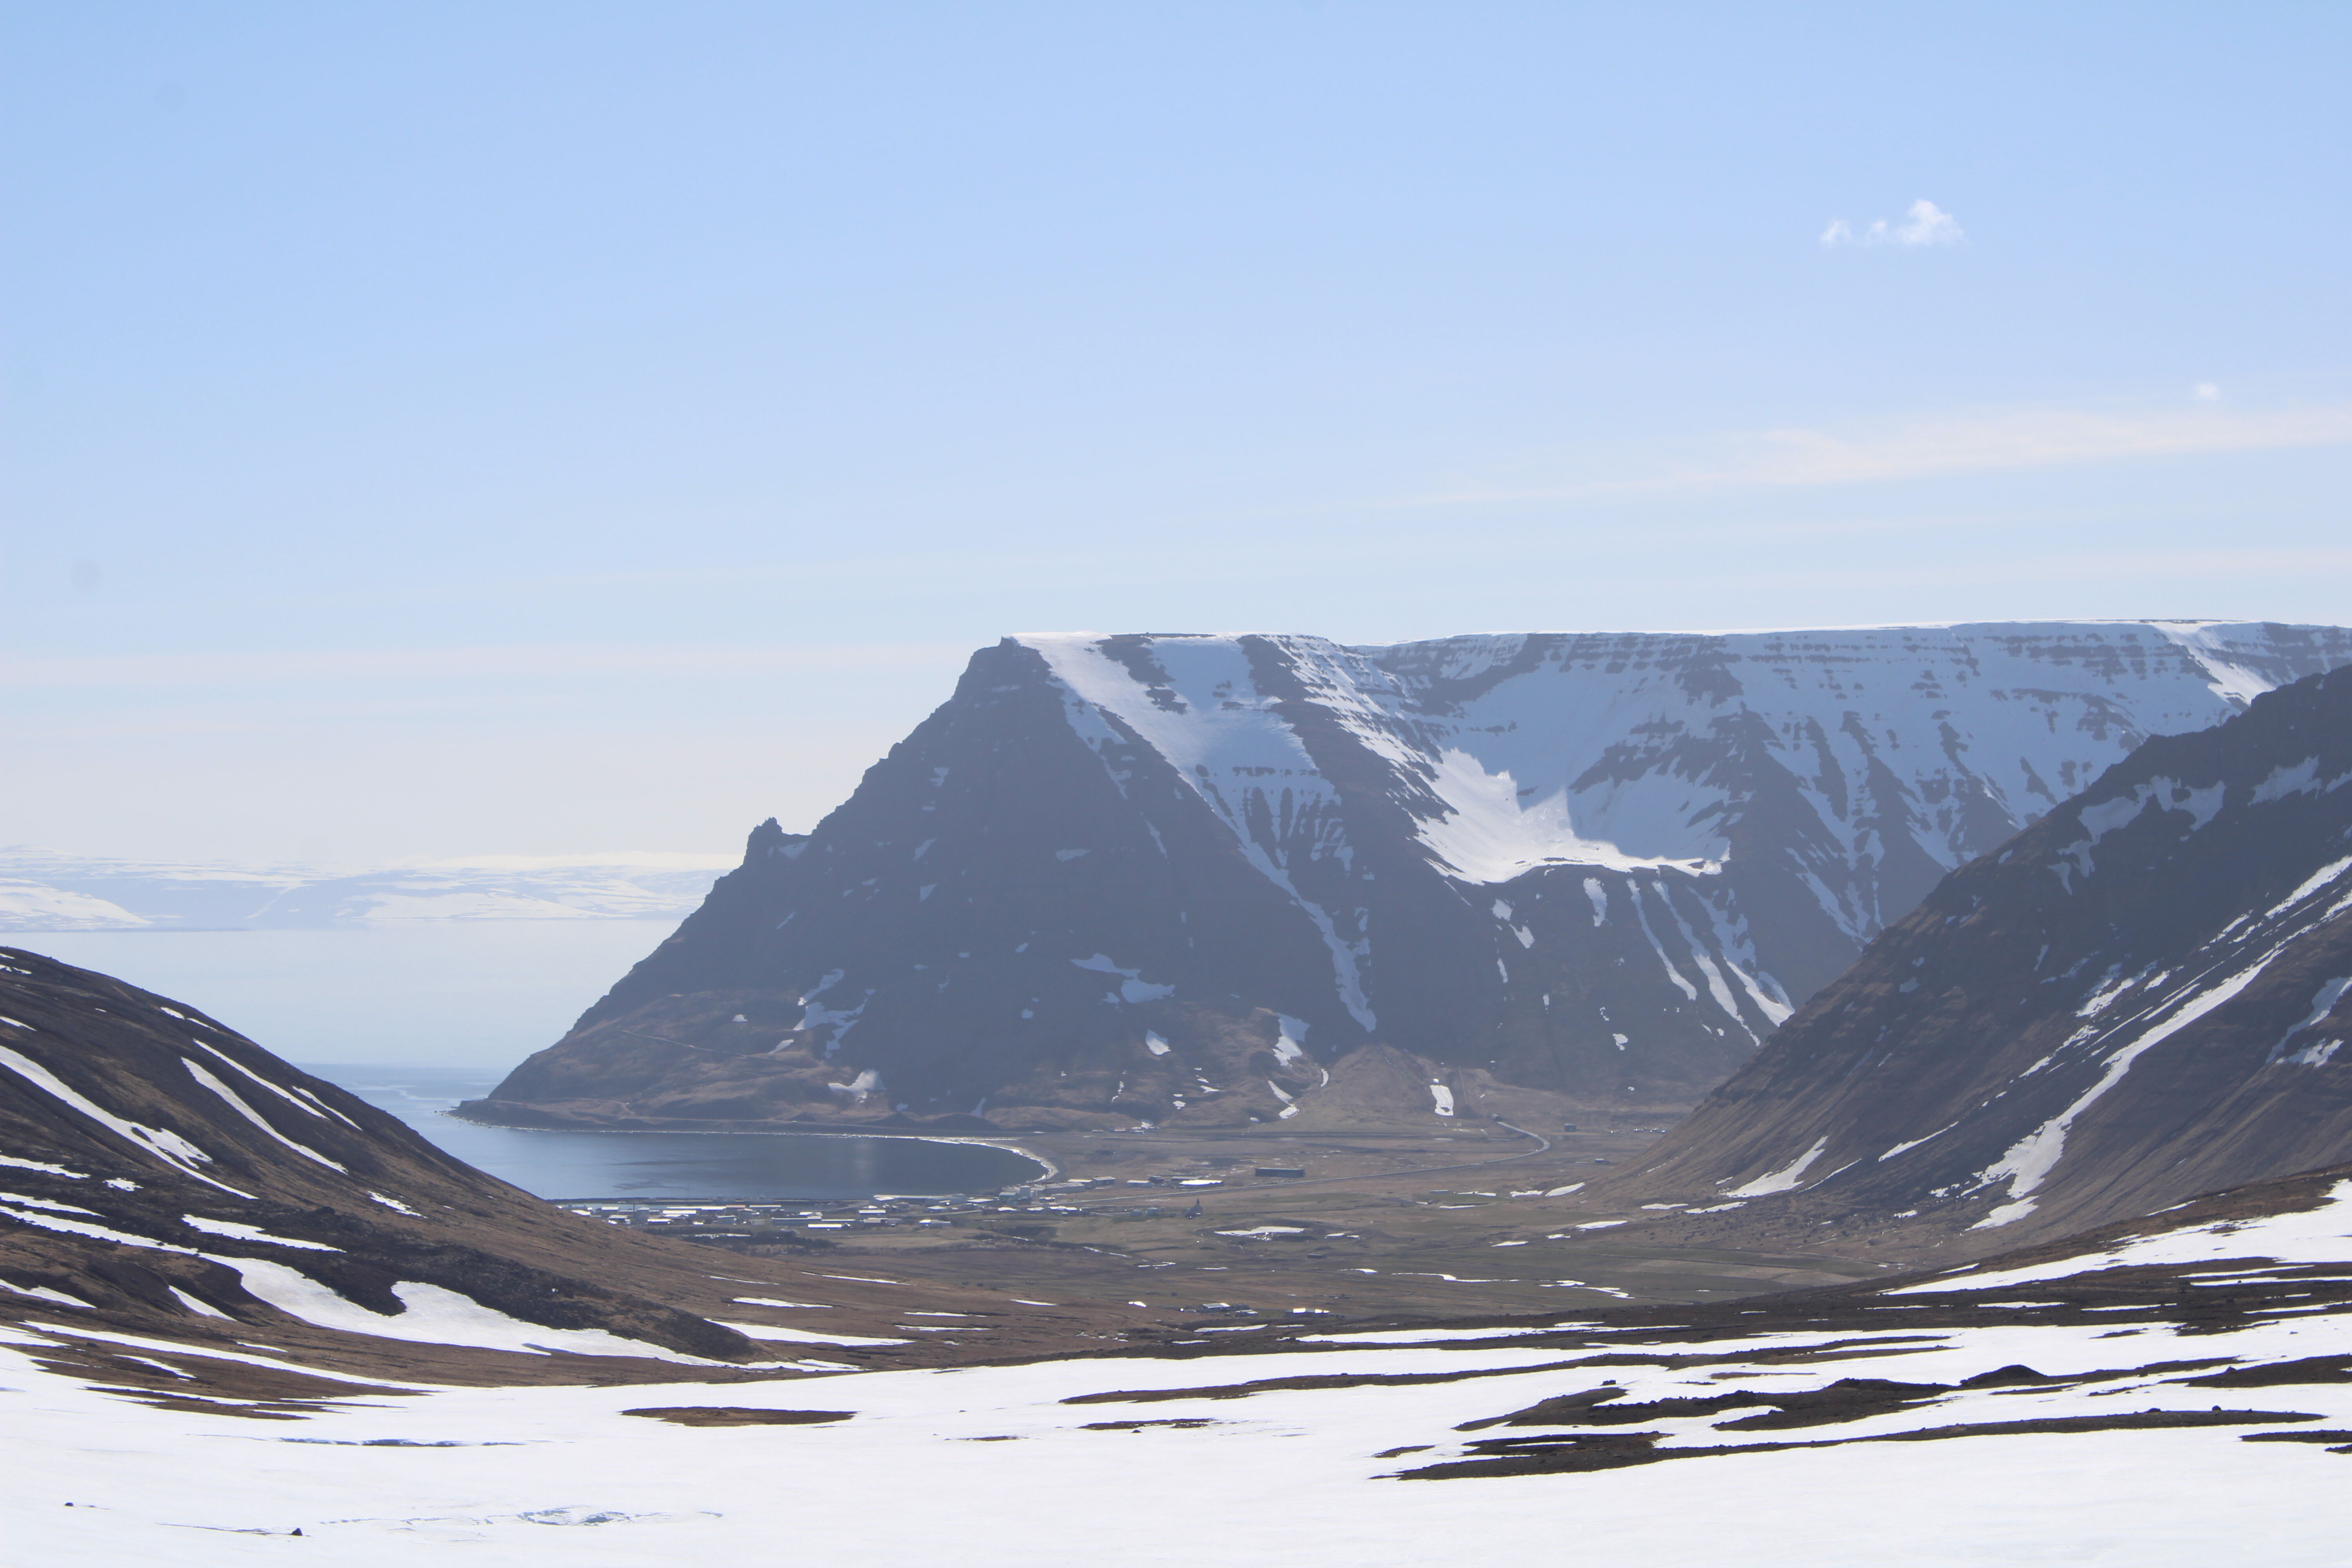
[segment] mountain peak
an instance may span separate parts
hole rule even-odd
[[[1786,1016],[1953,870],[2051,811],[2153,735],[2210,729],[2269,688],[2352,661],[2352,632],[2263,623],[2011,622],[1750,633],[1512,633],[1367,647],[1282,634],[1029,634],[975,652],[950,700],[896,746],[803,841],[763,837],[698,911],[587,1014],[558,1052],[591,1051],[607,1065],[575,1075],[538,1060],[498,1093],[547,1109],[560,1081],[564,1116],[604,1117],[617,1098],[686,1121],[989,1115],[1019,1125],[1112,1126],[1237,1114],[1271,1120],[1317,1082],[1254,1066],[1254,1017],[1289,1016],[1317,1065],[1376,1042],[1538,1089],[1612,1103],[1685,1103],[1739,1068]],[[881,1089],[846,1097],[828,1087],[871,1070]]]

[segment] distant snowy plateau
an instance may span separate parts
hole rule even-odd
[[[625,1077],[631,1103],[675,1117],[752,1119],[858,1113],[1011,1115],[1023,1127],[1271,1121],[1306,1114],[1357,1047],[1385,1045],[1448,1073],[1632,1103],[1688,1102],[1740,1067],[1764,1037],[1948,873],[2056,807],[2152,735],[2209,729],[2274,687],[2352,661],[2352,633],[2337,627],[2157,621],[1996,624],[1729,634],[1524,634],[1357,647],[1297,636],[1027,636],[976,653],[952,698],[870,771],[856,794],[805,837],[766,825],[705,906],[498,1098],[587,1108]],[[1454,1089],[1437,1080],[1423,1113],[1447,1114]]]
[[[0,931],[303,929],[392,921],[510,920],[646,919],[681,916],[694,908],[729,861],[721,858],[649,854],[571,861],[549,858],[492,857],[474,861],[359,871],[294,866],[264,867],[149,862],[75,856],[28,847],[0,847]]]

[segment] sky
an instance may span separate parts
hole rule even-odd
[[[728,851],[762,816],[805,830],[949,690],[970,651],[1018,630],[1288,630],[1366,644],[1467,632],[2162,616],[2352,623],[2352,9],[2338,5],[1175,4],[251,3],[0,0],[0,841],[142,858],[367,864],[478,855]]]

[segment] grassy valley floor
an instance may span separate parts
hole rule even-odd
[[[1077,1192],[1044,1191],[927,1227],[868,1224],[829,1234],[828,1258],[874,1265],[899,1280],[1072,1302],[1083,1298],[1117,1314],[1134,1338],[1182,1338],[1234,1317],[1449,1318],[1467,1313],[1580,1310],[1619,1303],[1697,1302],[1874,1278],[1893,1265],[1869,1258],[1662,1246],[1643,1240],[1642,1215],[1608,1215],[1587,1206],[1576,1188],[1634,1156],[1659,1134],[1646,1122],[1643,1131],[1606,1125],[1544,1137],[1497,1125],[1433,1133],[1412,1130],[1046,1134],[1017,1141],[1058,1165],[1064,1180],[1115,1181]],[[729,1239],[719,1243],[756,1256],[808,1258],[803,1248]],[[1304,1169],[1305,1179],[1257,1176],[1259,1169]]]

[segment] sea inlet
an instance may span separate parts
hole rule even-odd
[[[563,1200],[724,1200],[757,1203],[856,1199],[880,1194],[984,1193],[1036,1179],[1044,1168],[1023,1155],[989,1144],[910,1137],[840,1134],[632,1132],[521,1130],[482,1125],[443,1114],[461,1100],[484,1097],[500,1075],[444,1068],[335,1064],[303,1067],[398,1117],[446,1152],[541,1197]]]

